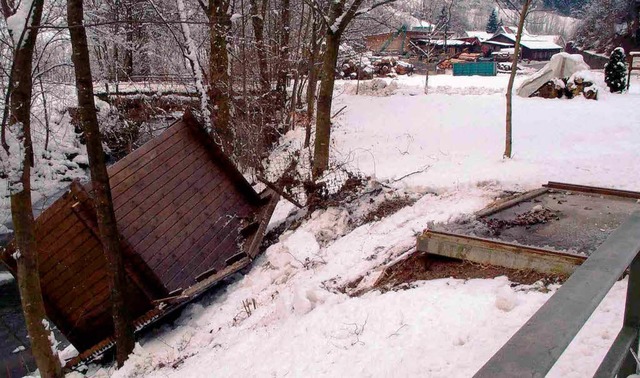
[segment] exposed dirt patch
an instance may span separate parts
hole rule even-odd
[[[520,226],[529,227],[538,224],[544,224],[551,220],[559,220],[559,212],[545,208],[539,207],[527,212],[519,214],[513,219],[506,220],[491,218],[489,219],[481,218],[481,221],[487,225],[492,235],[497,236],[505,229]]]
[[[391,215],[395,213],[405,207],[413,205],[417,200],[416,198],[411,198],[405,195],[406,196],[400,196],[387,199],[383,202],[375,209],[362,218],[361,223],[364,224],[374,222]]]
[[[528,270],[517,270],[488,265],[477,264],[467,261],[420,253],[415,253],[410,257],[387,269],[378,281],[374,288],[384,291],[394,290],[416,281],[446,278],[467,279],[488,279],[506,275],[511,282],[530,285],[538,281],[546,283],[563,283],[568,277],[561,275],[550,275]]]
[[[307,206],[309,209],[309,214],[318,209],[326,209],[330,207],[339,207],[343,204],[355,200],[360,194],[361,190],[365,185],[369,178],[360,176],[344,171],[342,175],[346,175],[346,181],[339,178],[318,183],[308,181],[304,183],[304,187],[307,194]],[[339,185],[338,191],[331,188]]]

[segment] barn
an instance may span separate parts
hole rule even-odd
[[[188,114],[161,134],[108,168],[115,210],[129,285],[127,299],[138,329],[193,299],[222,279],[248,265],[257,255],[267,225],[279,198],[270,189],[258,194],[193,117]],[[42,290],[48,317],[81,354],[75,362],[85,359],[111,346],[113,329],[107,264],[97,230],[96,216],[90,184],[73,183],[67,192],[36,218],[36,230]],[[16,263],[12,256],[14,248],[12,242],[0,254],[2,260],[15,275]]]

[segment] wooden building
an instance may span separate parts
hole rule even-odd
[[[395,32],[391,32],[365,36],[365,42],[367,49],[376,53],[394,54],[401,55],[408,53],[412,50],[411,39],[429,38],[429,32],[408,30],[405,31],[401,30]]]
[[[265,229],[279,197],[271,191],[258,194],[192,116],[187,115],[157,137],[108,168],[118,226],[121,238],[129,284],[128,302],[138,328],[198,296],[221,279],[249,264],[258,253]],[[36,231],[42,288],[48,318],[54,323],[81,354],[80,360],[111,346],[113,330],[107,264],[98,234],[91,185],[74,182],[66,193],[36,218]],[[13,248],[11,243],[0,257],[15,275],[15,261],[12,256]]]
[[[461,38],[457,39],[450,39],[446,40],[442,39],[412,39],[412,46],[416,46],[419,51],[431,51],[432,55],[438,55],[443,54],[450,57],[465,53],[477,53],[481,51],[481,44],[477,38]]]
[[[557,36],[546,36],[542,35],[538,36],[531,35],[524,31],[521,41],[521,58],[527,60],[545,61],[550,60],[553,55],[563,51],[563,47],[556,43]],[[491,38],[483,42],[483,45],[490,47],[493,46],[501,46],[505,48],[514,47],[516,39],[516,33],[513,28],[507,27],[501,27],[501,29]],[[500,51],[500,49],[491,49],[494,51]]]

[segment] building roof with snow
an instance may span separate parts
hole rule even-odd
[[[466,36],[472,38],[478,38],[479,42],[483,42],[489,39],[494,35],[493,33],[489,33],[485,31],[465,31]]]
[[[524,30],[521,40],[521,45],[526,48],[533,50],[561,50],[564,48],[557,44],[558,36],[550,35],[533,35],[529,34]],[[516,40],[516,33],[510,33],[499,31],[486,42],[499,42],[506,43],[499,40],[500,35],[514,43]]]
[[[435,30],[435,25],[429,22],[422,20],[416,20],[416,22],[413,22],[408,25],[412,31],[423,31],[430,32],[434,30]]]

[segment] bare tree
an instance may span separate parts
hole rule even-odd
[[[320,13],[326,25],[326,36],[321,73],[322,77],[317,104],[316,131],[312,174],[314,178],[319,178],[329,166],[329,159],[331,124],[331,112],[335,79],[335,71],[342,35],[353,19],[378,7],[396,1],[394,0],[383,0],[361,10],[364,0],[336,0],[330,2],[328,14],[324,13],[316,1],[313,5],[315,11]]]
[[[437,2],[424,2],[420,11],[420,16],[427,20],[432,20],[438,18],[435,24],[429,24],[426,34],[426,42],[423,47],[413,42],[410,42],[413,48],[422,54],[426,58],[427,64],[427,68],[425,78],[424,94],[429,94],[428,90],[430,74],[429,70],[431,62],[435,59],[440,59],[433,56],[439,46],[440,38],[444,37],[445,41],[452,18],[452,11],[455,1],[449,0],[442,5],[440,17],[435,17]],[[443,54],[447,56],[446,49],[446,41],[442,48]]]
[[[268,67],[264,39],[264,20],[266,13],[267,0],[249,0],[250,6],[251,20],[255,38],[256,52],[258,59],[258,63],[261,88],[264,94],[270,91],[270,85]]]
[[[323,32],[322,27],[323,25],[320,21],[317,15],[313,19],[311,29],[311,35],[308,52],[308,78],[306,98],[307,106],[307,115],[304,145],[305,148],[309,147],[311,135],[311,123],[315,116],[315,107],[317,87],[319,74],[317,64],[320,57],[320,52],[322,36]]]
[[[503,157],[509,159],[512,157],[512,147],[513,143],[512,136],[512,107],[513,89],[521,47],[521,42],[525,21],[532,8],[531,6],[534,0],[522,0],[522,6],[519,12],[519,19],[514,50],[514,55],[506,95],[506,122],[505,145],[505,149]],[[503,5],[505,4],[513,9],[517,10],[519,7],[510,0],[504,0],[504,3],[498,0],[498,5]]]
[[[116,344],[116,356],[118,367],[122,366],[133,349],[134,345],[133,327],[128,309],[127,298],[127,280],[113,205],[108,175],[105,162],[95,105],[90,63],[90,59],[86,33],[83,24],[83,0],[67,0],[67,15],[72,47],[72,60],[74,64],[78,99],[78,116],[85,134],[93,189],[98,227],[103,248],[108,265],[111,280],[110,284],[114,329]]]
[[[41,375],[45,377],[62,377],[61,367],[57,356],[50,344],[44,303],[41,290],[31,193],[31,168],[34,162],[31,131],[32,71],[33,56],[42,15],[44,0],[35,0],[31,2],[22,2],[16,9],[6,0],[1,0],[3,14],[10,28],[10,34],[15,44],[10,79],[9,123],[1,126],[0,175],[7,178],[11,199],[11,206],[15,235],[16,252],[14,254],[17,266],[17,276],[23,311],[31,343],[32,352]]]

